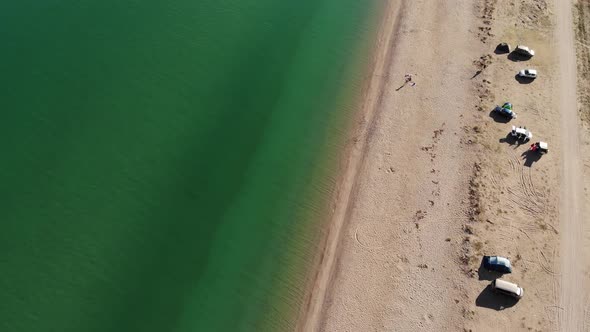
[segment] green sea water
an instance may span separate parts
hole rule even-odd
[[[334,187],[334,166],[363,81],[362,71],[368,58],[377,1],[339,0],[194,0],[158,1],[20,0],[0,4],[0,149],[0,331],[233,331],[290,330],[302,299],[308,266],[318,245],[326,197]]]

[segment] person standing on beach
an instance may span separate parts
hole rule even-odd
[[[406,74],[405,77],[405,84],[410,83],[410,87],[411,85],[412,87],[416,85],[416,83],[414,82],[412,82],[412,75],[410,74]]]
[[[411,86],[415,86],[417,84],[413,82],[412,81],[412,75],[410,74],[405,74],[404,77],[405,80],[403,85],[396,89],[396,91],[398,91],[402,88],[407,84],[410,83]]]

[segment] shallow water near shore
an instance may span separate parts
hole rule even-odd
[[[291,327],[302,298],[307,266],[313,256],[325,202],[334,185],[336,163],[347,123],[353,116],[362,83],[376,11],[375,2],[350,0],[252,1],[70,1],[21,1],[2,5],[0,12],[0,36],[5,46],[0,54],[2,115],[0,145],[5,154],[0,163],[2,230],[0,234],[0,328],[5,331],[188,331],[282,330]]]

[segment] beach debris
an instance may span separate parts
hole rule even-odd
[[[492,58],[491,54],[485,54],[487,55],[480,56],[480,58],[474,61],[473,62],[477,69],[481,70],[485,69],[490,65],[492,64]]]
[[[474,233],[473,228],[471,226],[467,225],[463,225],[463,231],[468,234],[473,235]]]
[[[440,135],[444,132],[444,129],[440,128],[442,129],[434,130],[433,132],[433,136],[432,138],[436,140],[437,139],[438,139]],[[444,122],[443,125],[444,127]]]
[[[426,216],[426,211],[419,210],[415,212],[414,221],[417,222],[425,218]]]
[[[474,61],[473,62],[473,63],[477,70],[473,76],[470,78],[472,79],[476,77],[482,73],[492,62],[492,58],[491,54],[485,54],[487,55],[480,56],[480,58]]]

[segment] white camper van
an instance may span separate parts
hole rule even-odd
[[[507,295],[513,297],[517,299],[521,299],[524,293],[524,289],[515,284],[510,282],[499,279],[495,279],[491,284],[492,290],[495,292]]]

